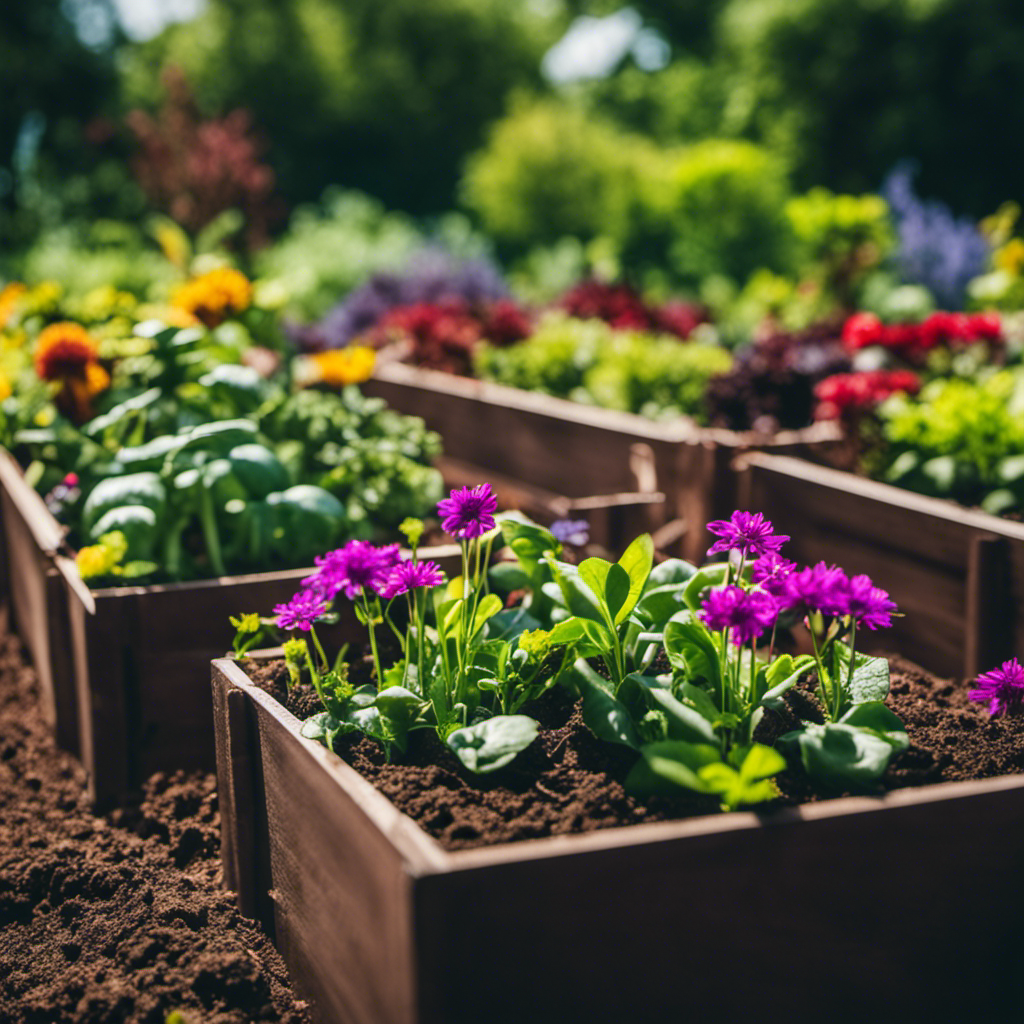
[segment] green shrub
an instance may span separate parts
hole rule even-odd
[[[654,418],[684,415],[703,420],[703,396],[710,378],[729,371],[732,357],[720,347],[634,331],[619,331],[599,320],[578,320],[551,313],[529,339],[505,348],[482,347],[477,351],[475,367],[480,377],[527,390],[534,390],[603,407],[642,414]]]
[[[522,246],[555,241],[566,235],[588,240],[605,235],[622,244],[632,231],[641,194],[664,172],[664,154],[651,143],[589,115],[583,108],[545,99],[528,105],[521,104],[493,128],[487,145],[469,160],[463,182],[464,201],[480,218],[486,230],[501,242]]]
[[[784,167],[769,151],[748,142],[710,139],[678,151],[664,187],[647,191],[652,201],[646,211],[653,232],[660,221],[670,226],[672,236],[668,246],[668,260],[681,280],[695,283],[708,276],[719,274],[742,280],[759,267],[778,269],[785,264],[789,243],[789,228],[782,209],[790,194]]]

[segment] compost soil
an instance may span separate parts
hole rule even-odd
[[[39,710],[35,676],[22,659],[17,640],[0,636],[0,1024],[163,1024],[170,1013],[178,1010],[186,1024],[306,1024],[305,1005],[293,999],[283,962],[255,923],[242,917],[219,884],[219,830],[215,778],[206,773],[153,775],[136,801],[104,817],[93,815],[85,794],[85,774],[73,758],[57,750]]]
[[[430,730],[414,732],[401,763],[388,764],[379,745],[364,738],[343,737],[336,742],[335,751],[448,849],[454,850],[646,822],[672,820],[719,812],[715,799],[683,791],[677,798],[637,798],[628,794],[623,784],[637,756],[626,748],[596,739],[583,723],[579,703],[558,687],[526,710],[543,726],[537,739],[506,768],[485,776],[472,776]],[[937,678],[897,656],[890,656],[891,690],[887,703],[905,724],[911,747],[893,758],[886,775],[871,792],[1002,775],[1024,770],[1024,722],[1019,718],[991,719],[984,707],[968,699],[968,684]],[[322,709],[314,693],[305,684],[288,694],[284,662],[246,666],[253,680],[302,719]],[[768,743],[803,720],[824,720],[809,679],[788,693],[785,713],[767,713],[755,738]],[[815,792],[797,767],[777,776],[781,796],[771,804],[757,808],[768,815],[779,808],[848,794]]]

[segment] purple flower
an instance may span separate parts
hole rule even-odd
[[[473,488],[452,489],[450,498],[441,500],[437,506],[438,513],[442,520],[442,528],[449,534],[461,539],[466,539],[479,537],[495,528],[494,514],[497,510],[497,500],[489,484],[485,483]]]
[[[398,543],[378,548],[368,542],[355,540],[338,549],[317,557],[314,562],[318,567],[315,573],[303,580],[303,585],[330,602],[341,591],[351,600],[355,600],[367,589],[375,591],[382,584],[389,570],[399,562],[400,552]]]
[[[391,568],[384,583],[379,587],[380,596],[388,600],[419,587],[434,587],[444,583],[444,575],[437,563],[430,561],[418,562],[404,561]]]
[[[796,568],[796,563],[783,558],[773,551],[769,551],[760,557],[753,565],[751,575],[752,582],[757,584],[768,593],[775,597],[782,597],[786,591],[786,581]]]
[[[1015,658],[1005,662],[998,668],[978,676],[976,680],[976,688],[969,691],[970,699],[988,703],[990,716],[998,716],[1005,713],[1018,714],[1024,705],[1024,668]]]
[[[578,547],[585,545],[589,539],[589,523],[585,520],[578,520],[565,519],[556,521],[550,525],[550,532],[560,543]]]
[[[713,589],[704,600],[701,616],[709,629],[717,631],[731,630],[730,637],[733,643],[740,645],[761,635],[776,619],[778,608],[777,602],[769,595],[758,590],[748,591],[737,585]]]
[[[719,520],[708,523],[707,530],[723,539],[714,543],[707,553],[708,557],[721,552],[726,552],[734,549],[760,556],[770,551],[777,552],[785,542],[789,540],[789,535],[773,535],[773,524],[765,519],[762,513],[753,513],[742,511],[734,511],[729,520]]]
[[[277,618],[277,625],[281,628],[290,630],[299,629],[308,632],[315,621],[327,611],[328,601],[321,594],[305,589],[295,594],[288,603],[275,605],[273,611]]]
[[[847,614],[851,615],[858,623],[872,630],[891,627],[891,614],[898,608],[885,590],[874,586],[870,578],[865,575],[856,575],[849,580],[847,595]]]
[[[849,581],[842,569],[835,566],[828,566],[822,561],[813,566],[793,572],[786,580],[784,602],[787,607],[797,607],[810,611],[819,611],[825,615],[847,615],[849,610]]]

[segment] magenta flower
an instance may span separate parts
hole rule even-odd
[[[445,582],[444,575],[438,564],[432,561],[417,562],[405,561],[391,568],[384,583],[379,587],[380,596],[388,600],[417,588],[438,586]]]
[[[739,550],[745,553],[759,556],[769,552],[777,552],[785,542],[790,539],[788,535],[774,535],[772,523],[764,518],[763,513],[752,513],[738,510],[733,512],[729,520],[719,520],[708,523],[707,528],[710,532],[720,537],[707,552],[708,557],[718,553]]]
[[[773,551],[769,551],[760,557],[753,565],[751,573],[752,582],[759,585],[765,591],[775,597],[782,597],[786,590],[786,581],[796,569],[796,563],[783,558]]]
[[[450,498],[441,500],[437,507],[438,513],[442,520],[442,528],[449,534],[460,539],[478,538],[496,527],[494,514],[497,510],[497,499],[489,484],[485,483],[471,489],[467,487],[452,490]]]
[[[1024,706],[1024,668],[1015,658],[1005,662],[998,668],[978,676],[976,680],[976,688],[969,691],[970,699],[988,703],[988,709],[991,716],[995,717],[1005,713],[1018,714]]]
[[[281,629],[309,631],[316,620],[326,613],[328,606],[328,600],[318,593],[303,589],[295,594],[288,603],[275,605],[273,611],[277,618],[277,624]]]
[[[351,600],[355,600],[366,591],[375,591],[384,581],[389,571],[400,561],[400,549],[398,543],[378,548],[368,542],[356,540],[315,559],[317,571],[303,580],[303,585],[329,601],[342,591]]]
[[[704,600],[701,617],[709,629],[716,631],[730,630],[730,639],[739,646],[759,636],[769,628],[775,620],[778,612],[777,602],[769,595],[758,590],[748,591],[737,585],[730,585],[723,588],[712,589]]]
[[[576,547],[581,547],[589,541],[589,523],[585,520],[578,520],[564,519],[553,522],[550,527],[550,532],[560,543]]]
[[[891,599],[888,593],[882,589],[874,586],[870,578],[865,575],[858,575],[851,578],[848,584],[846,613],[852,616],[858,625],[863,625],[872,630],[892,627],[891,614],[896,611],[897,605]]]
[[[785,607],[795,607],[808,612],[818,611],[827,616],[845,616],[849,610],[849,581],[842,569],[822,563],[793,572],[786,580],[785,593],[782,600]]]

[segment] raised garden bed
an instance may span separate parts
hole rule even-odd
[[[880,586],[888,590],[906,616],[893,622],[892,636],[901,651],[934,672],[962,678],[973,677],[1012,656],[1024,656],[1024,525],[858,476],[795,459],[763,453],[745,455],[740,464],[740,504],[762,510],[784,532],[790,535],[789,557],[801,562],[836,561],[851,572],[866,573]]]
[[[229,615],[270,608],[289,599],[310,567],[181,583],[91,589],[82,581],[72,560],[62,554],[65,533],[37,493],[27,484],[15,459],[0,449],[0,490],[4,536],[11,553],[9,583],[14,618],[39,674],[43,707],[63,748],[77,754],[89,772],[93,796],[102,803],[117,798],[154,771],[178,768],[214,768],[213,729],[204,667],[230,646]],[[623,522],[635,514],[641,518],[664,501],[661,494],[649,490],[574,499],[508,479],[495,481],[503,504],[523,507],[546,521],[565,516],[588,518],[597,525],[598,538],[623,536]],[[467,464],[442,460],[442,473],[451,484],[479,481],[481,473]],[[457,544],[425,549],[423,554],[448,568],[458,564]],[[347,639],[356,623],[351,611],[333,631],[337,643]]]
[[[659,517],[654,525],[663,529],[661,548],[675,547],[681,557],[700,562],[709,544],[705,524],[736,507],[735,478],[729,463],[738,452],[756,447],[800,454],[810,444],[838,440],[839,432],[831,423],[769,437],[701,427],[684,418],[659,423],[634,414],[588,406],[542,394],[394,362],[378,364],[373,377],[362,386],[366,393],[383,398],[394,410],[419,417],[443,437],[447,456],[572,497],[636,490],[637,465],[650,467],[655,489],[667,495],[663,509],[645,511],[645,521],[625,524],[629,536],[650,527],[652,514]]]
[[[463,1021],[652,1021],[765,1016],[814,1020],[826,1005],[829,1019],[897,1021],[968,1014],[986,1020],[1014,1019],[1020,1008],[1013,966],[1022,949],[1018,923],[1024,899],[1012,886],[994,890],[989,880],[1013,876],[1024,859],[1024,775],[927,785],[874,797],[845,797],[767,812],[706,816],[460,850],[446,849],[343,760],[299,734],[300,722],[230,659],[213,663],[225,884],[237,891],[241,908],[276,928],[277,941],[300,991],[312,999],[317,1020],[358,1024],[456,1024]]]

